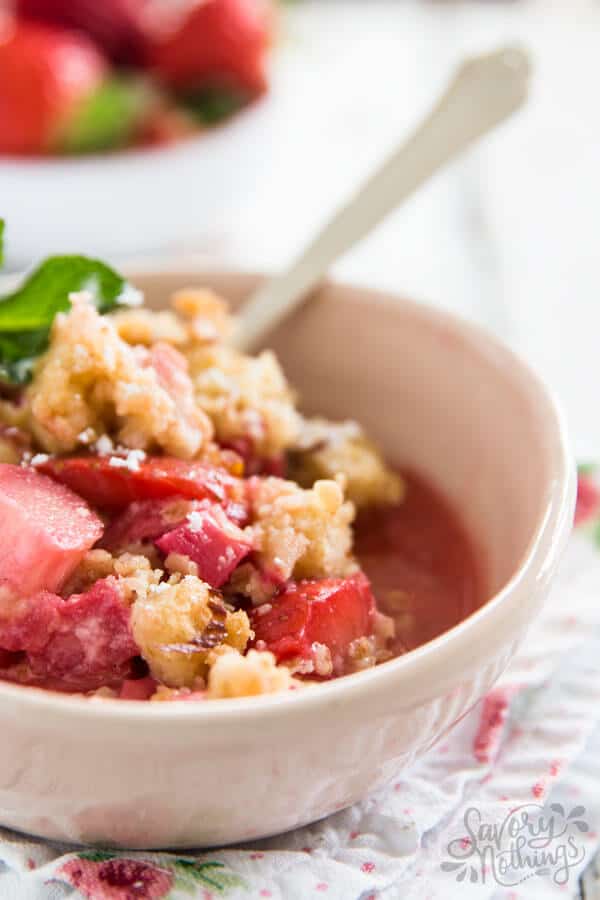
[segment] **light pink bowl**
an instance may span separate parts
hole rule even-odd
[[[460,511],[487,561],[491,600],[466,621],[419,649],[374,669],[294,694],[191,704],[149,704],[81,699],[0,683],[0,823],[18,829],[59,840],[149,848],[207,846],[258,838],[308,823],[350,804],[389,781],[444,734],[492,685],[524,639],[543,602],[571,528],[575,491],[575,471],[561,417],[545,388],[519,358],[480,330],[445,313],[371,291],[332,284],[275,334],[271,343],[283,361],[290,378],[300,389],[304,408],[337,417],[352,416],[363,423],[393,460],[419,469],[442,488]],[[189,272],[145,274],[133,279],[158,307],[173,289],[189,284],[209,284],[238,302],[256,281],[253,276]]]

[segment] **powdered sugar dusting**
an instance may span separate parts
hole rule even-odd
[[[145,451],[139,450],[130,450],[125,457],[112,456],[109,461],[109,465],[114,468],[124,468],[132,472],[136,472],[140,471],[140,464],[146,457]]]
[[[113,442],[109,436],[105,434],[100,437],[96,442],[95,447],[96,452],[100,455],[109,455],[113,452],[114,448]]]
[[[43,453],[36,453],[31,459],[31,465],[36,466],[41,465],[47,462],[50,458],[49,454]]]
[[[144,296],[142,292],[129,283],[126,283],[121,293],[117,299],[119,304],[132,308],[134,308],[142,306],[144,302]]]
[[[78,441],[83,444],[87,445],[93,443],[95,436],[95,432],[93,428],[89,427],[79,433],[77,437]]]
[[[202,514],[196,510],[192,510],[187,516],[187,520],[190,530],[195,533],[199,533],[202,529],[204,520]]]

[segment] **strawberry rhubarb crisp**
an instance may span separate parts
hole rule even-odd
[[[208,290],[181,290],[172,297],[168,312],[145,309],[137,292],[104,264],[80,256],[49,259],[13,294],[0,300],[0,678],[21,684],[104,697],[159,701],[237,697],[297,689],[371,666],[420,641],[406,604],[443,584],[445,571],[423,575],[413,567],[433,554],[395,545],[393,535],[412,533],[394,517],[404,508],[405,482],[389,468],[357,424],[305,419],[296,407],[294,394],[272,352],[246,356],[227,343],[233,324],[225,302]],[[367,537],[379,531],[373,516],[385,524],[379,542],[403,568],[399,571],[382,564]],[[354,521],[366,522],[364,570],[355,554]],[[383,572],[382,596],[397,620],[378,610],[372,583]],[[434,539],[452,547],[445,532]]]

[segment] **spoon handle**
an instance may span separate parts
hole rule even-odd
[[[484,56],[467,60],[460,67],[435,107],[415,132],[366,182],[335,215],[288,270],[261,285],[242,308],[232,341],[239,349],[250,350],[317,286],[333,263],[367,234],[434,173],[519,108],[526,98],[530,66],[528,57],[522,49],[507,47]]]

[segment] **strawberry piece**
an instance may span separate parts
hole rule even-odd
[[[34,470],[8,464],[0,464],[0,580],[11,587],[19,595],[26,596],[41,590],[57,591],[75,568],[87,551],[93,546],[103,533],[103,523],[76,494]]]
[[[220,507],[195,511],[190,516],[188,522],[167,533],[156,541],[156,545],[166,554],[176,553],[187,557],[197,564],[199,577],[213,588],[220,588],[229,578],[236,567],[252,550],[252,544],[241,529],[231,522]]]
[[[60,134],[82,103],[98,89],[108,72],[104,58],[91,41],[83,35],[34,23],[9,20],[0,24],[0,154],[38,154],[52,150]]]
[[[175,29],[156,39],[150,51],[151,63],[159,77],[169,86],[187,91],[216,86],[233,88],[252,97],[262,94],[267,87],[266,64],[266,52],[269,45],[272,26],[272,4],[262,0],[196,0],[187,14]]]
[[[313,643],[327,646],[333,658],[344,658],[353,639],[372,634],[376,607],[369,581],[362,572],[349,578],[309,580],[290,585],[284,592],[270,602],[271,607],[266,613],[258,607],[250,612],[251,625],[255,633],[255,642],[264,641],[267,649],[274,653],[278,661],[297,658],[309,660],[313,658]]]
[[[200,509],[212,508],[213,504],[209,501],[186,500],[180,497],[172,497],[162,500],[137,501],[131,504],[111,522],[100,543],[101,547],[114,552],[134,544],[153,541],[184,523],[189,514]],[[224,508],[228,518],[237,525],[245,525],[248,518],[247,506],[241,503],[227,502]]]
[[[59,459],[51,459],[36,468],[70,488],[93,505],[101,509],[112,510],[121,510],[134,501],[180,496],[192,499],[207,499],[220,502],[237,501],[243,489],[243,483],[225,470],[202,463],[189,462],[169,457],[150,457],[129,467],[111,462],[112,457],[102,456],[82,456]]]
[[[146,30],[145,21],[148,4],[147,0],[16,0],[16,11],[19,18],[26,19],[77,30],[86,34],[114,61],[120,63],[135,64],[143,60],[146,43]]]

